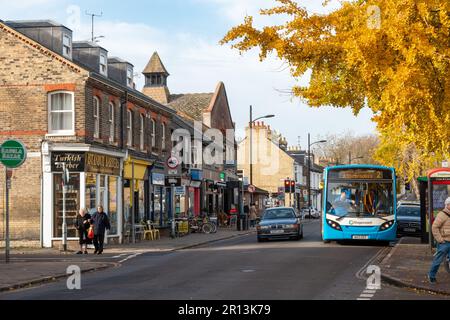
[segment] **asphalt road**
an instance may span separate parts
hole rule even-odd
[[[82,275],[81,290],[68,290],[65,280],[33,288],[0,294],[0,300],[21,299],[44,300],[50,299],[77,300],[85,299],[152,300],[286,300],[348,299],[353,300],[360,298],[366,288],[365,270],[368,265],[376,264],[388,250],[375,244],[323,244],[320,240],[320,226],[318,221],[305,226],[305,239],[300,241],[279,241],[257,244],[255,235],[246,236],[214,243],[192,249],[166,253],[153,253],[140,255],[125,262],[119,267]],[[381,289],[374,292],[372,300],[421,299],[448,299],[448,298],[397,288],[382,284]]]

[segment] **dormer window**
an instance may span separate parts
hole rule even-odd
[[[63,37],[63,56],[68,57],[66,58],[72,59],[72,40],[70,35],[64,34]]]
[[[130,67],[128,67],[127,70],[127,83],[128,87],[133,87],[133,69]]]
[[[107,76],[107,58],[105,54],[101,54],[100,57],[100,73],[103,75]]]

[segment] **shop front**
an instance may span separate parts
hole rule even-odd
[[[200,216],[201,212],[201,191],[203,176],[203,171],[198,169],[191,169],[190,183],[189,188],[189,192],[190,202],[191,204],[189,213],[192,215],[196,217]]]
[[[131,235],[133,229],[143,221],[148,220],[150,204],[150,200],[148,196],[149,192],[149,184],[150,186],[148,170],[152,163],[142,159],[139,159],[129,156],[124,164],[124,229],[127,235]]]
[[[116,153],[112,155],[102,154],[94,152],[74,151],[50,151],[48,155],[44,155],[43,194],[43,240],[45,247],[51,247],[62,241],[62,229],[64,205],[63,198],[63,163],[69,171],[70,177],[66,194],[66,202],[65,207],[69,241],[77,241],[77,232],[74,223],[79,210],[84,207],[91,214],[96,211],[97,206],[101,205],[110,218],[112,229],[108,232],[106,241],[121,242],[122,189],[121,166],[121,159],[120,154]]]
[[[166,199],[165,176],[163,168],[159,170],[154,168],[150,174],[150,179],[151,183],[150,188],[150,200],[149,219],[156,225],[160,227],[165,227],[168,222],[168,217],[166,207]]]

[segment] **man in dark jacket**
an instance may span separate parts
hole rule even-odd
[[[107,215],[103,210],[103,206],[98,206],[97,212],[92,215],[91,222],[94,228],[94,237],[93,241],[95,248],[94,254],[98,254],[99,255],[103,253],[103,247],[105,235],[106,230],[110,230],[111,226],[110,225],[109,219]]]

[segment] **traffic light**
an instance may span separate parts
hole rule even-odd
[[[291,184],[290,180],[285,180],[285,193],[290,193],[291,191]]]
[[[295,181],[291,181],[290,184],[291,193],[295,193],[296,185]]]

